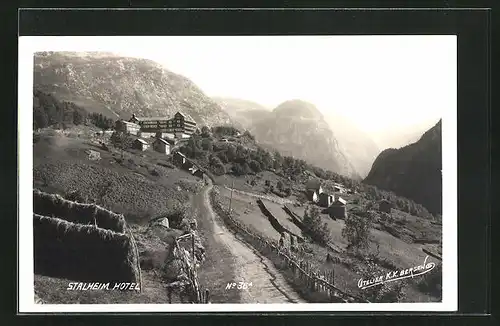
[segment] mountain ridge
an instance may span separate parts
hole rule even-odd
[[[127,57],[105,52],[37,52],[34,57],[34,84],[38,89],[52,94],[61,100],[71,101],[91,112],[102,113],[109,117],[128,119],[134,113],[139,116],[171,116],[177,111],[184,111],[193,117],[198,124],[207,126],[232,124],[231,117],[217,103],[207,96],[193,82],[186,78],[170,71],[162,65],[152,60]]]
[[[433,214],[442,214],[442,177],[441,120],[439,122],[427,131],[415,142],[399,149],[389,148],[381,152],[375,160],[371,169],[364,182],[368,184],[374,185],[381,189],[392,191],[397,194],[411,199],[427,208]]]

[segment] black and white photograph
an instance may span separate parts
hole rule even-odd
[[[162,312],[249,311],[453,311],[457,309],[457,38],[453,35],[341,35],[335,36],[39,36],[19,38],[19,193],[26,200],[19,208],[19,286],[20,310],[33,312],[158,311]]]

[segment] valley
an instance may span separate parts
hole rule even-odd
[[[136,249],[131,255],[138,261],[141,280],[141,292],[100,291],[66,292],[67,284],[75,280],[39,274],[35,274],[35,294],[46,303],[309,303],[314,302],[440,302],[442,297],[441,255],[442,251],[441,190],[441,134],[440,123],[424,133],[418,141],[399,149],[380,150],[373,140],[339,117],[323,115],[312,103],[296,99],[286,101],[272,109],[247,100],[208,97],[191,81],[151,61],[106,54],[49,52],[36,54],[33,114],[33,188],[52,195],[59,195],[76,207],[80,204],[97,206],[123,218],[130,239]],[[415,267],[425,261],[437,267],[425,275],[385,284],[366,290],[358,286],[359,279]],[[233,282],[250,282],[252,287],[229,290],[226,285]],[[77,233],[86,228],[100,229],[96,219],[94,224],[71,225]],[[45,217],[64,219],[65,210],[60,210]],[[130,123],[134,131],[124,131],[117,121]],[[144,131],[147,124],[159,130],[150,134]],[[318,184],[318,188],[308,189],[311,180]],[[58,233],[60,222],[56,220],[54,228]],[[193,126],[187,131],[186,120]]]

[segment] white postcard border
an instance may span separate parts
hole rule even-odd
[[[114,44],[117,39],[136,38],[135,42],[131,40],[125,44],[137,44],[148,39],[161,37],[143,36],[134,37],[122,36],[87,36],[83,37],[61,36],[24,36],[19,38],[18,115],[18,169],[19,173],[18,196],[19,200],[18,223],[18,313],[73,312],[190,312],[232,312],[305,311],[456,311],[458,307],[457,218],[457,111],[445,111],[442,120],[442,135],[443,227],[443,268],[442,303],[353,303],[349,304],[333,303],[276,304],[149,304],[34,304],[33,248],[33,226],[32,222],[33,206],[33,154],[32,125],[34,52],[43,51],[104,51],[113,52],[118,50]],[[437,37],[449,43],[450,53],[455,53],[449,58],[457,65],[457,35],[442,35],[358,36],[353,37]],[[454,96],[450,99],[456,109],[457,81],[457,70],[449,79],[456,82],[444,85]]]

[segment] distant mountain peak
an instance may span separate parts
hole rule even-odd
[[[309,102],[303,100],[297,99],[293,99],[284,102],[278,105],[273,111],[274,114],[281,116],[288,116],[298,118],[314,119],[323,120],[323,114],[319,111],[315,105]]]

